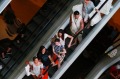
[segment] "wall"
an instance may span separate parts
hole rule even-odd
[[[12,0],[11,5],[14,12],[17,18],[19,18],[23,23],[27,24],[32,18],[35,14],[43,5],[46,1],[47,0]]]

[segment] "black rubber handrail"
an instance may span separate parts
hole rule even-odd
[[[18,63],[16,62],[20,60],[18,59],[24,56],[24,54],[20,55],[20,56],[16,61],[8,70],[8,72],[6,74],[5,72],[5,75],[1,78],[4,78],[7,74],[8,73],[9,73],[9,72],[12,68],[14,66],[16,65],[14,64]],[[43,29],[44,30],[47,25],[55,18],[62,9],[65,9],[63,8],[59,9],[59,10],[54,17],[49,20],[49,22],[47,22]],[[36,39],[35,37],[31,44],[30,43],[29,47],[26,47],[28,48],[24,51],[29,51],[27,49],[30,47],[32,43],[35,43],[33,42],[37,39],[41,32],[39,32],[37,36],[36,34]],[[68,2],[66,1],[67,2],[63,5],[66,6],[64,5]]]

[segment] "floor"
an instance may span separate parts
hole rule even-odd
[[[23,23],[27,24],[32,18],[39,9],[43,6],[46,1],[47,0],[12,0],[11,5],[14,12],[17,18]],[[10,40],[14,40],[16,38],[17,34],[12,34],[12,36],[8,35],[7,31],[6,33],[7,25],[4,21],[2,15],[0,15],[0,40],[5,38],[9,38]]]
[[[10,40],[14,40],[17,35],[17,34],[12,35],[14,36],[9,36],[6,31],[7,27],[7,26],[2,17],[1,15],[0,20],[0,40],[5,38],[9,38]]]
[[[46,1],[47,0],[12,0],[11,5],[14,12],[17,18],[19,18],[23,23],[27,24],[32,18],[39,9],[43,6]]]

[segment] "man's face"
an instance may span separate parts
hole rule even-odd
[[[79,17],[79,15],[74,15],[75,19],[78,19]]]
[[[39,61],[37,57],[34,61],[34,63],[38,63]]]
[[[86,4],[87,2],[88,4],[89,0],[84,0]]]
[[[59,45],[59,42],[55,42],[55,45]]]

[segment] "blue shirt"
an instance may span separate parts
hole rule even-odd
[[[92,1],[90,1],[86,6],[86,3],[84,3],[84,7],[85,13],[90,14],[95,7]]]
[[[62,52],[64,48],[64,46],[62,45],[60,46],[56,45],[52,45],[54,46],[54,50],[58,55],[60,51],[61,52]]]

